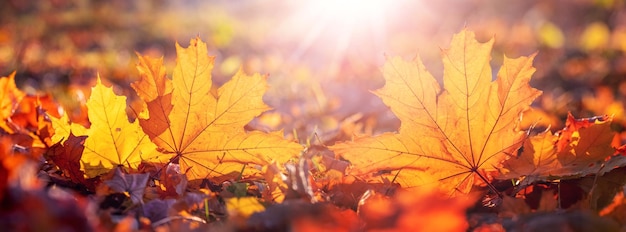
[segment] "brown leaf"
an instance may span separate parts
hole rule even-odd
[[[145,188],[147,183],[149,179],[149,174],[127,174],[122,172],[121,168],[116,168],[113,177],[109,180],[104,181],[110,188],[117,192],[124,193],[128,194],[131,199],[134,204],[143,203],[143,197]]]
[[[180,169],[180,165],[171,163],[165,167],[165,171],[161,173],[160,183],[163,185],[159,192],[162,197],[177,197],[182,196],[186,192],[187,184],[188,183],[187,178],[184,173],[182,173]]]
[[[56,144],[51,147],[49,151],[49,156],[52,161],[60,168],[63,173],[63,175],[69,178],[76,183],[85,183],[84,173],[81,169],[80,162],[84,148],[84,142],[87,136],[75,136],[74,134],[70,133],[68,138],[64,142]]]

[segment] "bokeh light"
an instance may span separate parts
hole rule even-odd
[[[169,71],[175,62],[174,42],[185,44],[197,35],[209,44],[208,54],[216,56],[214,80],[218,85],[225,82],[240,67],[249,73],[257,72],[270,74],[267,102],[277,110],[288,112],[295,118],[310,114],[339,114],[332,117],[346,118],[358,112],[367,114],[386,111],[384,106],[369,92],[382,86],[382,77],[379,71],[387,56],[400,56],[409,59],[419,55],[430,72],[439,79],[443,72],[439,53],[449,42],[451,35],[466,27],[476,33],[480,42],[496,36],[492,61],[495,73],[504,54],[514,57],[538,52],[535,64],[537,70],[532,84],[546,92],[535,104],[557,118],[564,118],[568,110],[583,117],[602,113],[600,109],[588,110],[582,103],[583,96],[592,96],[603,86],[610,86],[617,102],[626,97],[618,88],[624,81],[626,11],[623,1],[521,1],[505,2],[494,0],[444,1],[322,0],[318,1],[274,0],[230,1],[225,0],[141,1],[30,0],[26,1],[9,0],[0,2],[0,71],[4,77],[15,70],[19,86],[29,92],[50,92],[67,105],[75,98],[67,95],[68,90],[82,90],[86,96],[97,72],[106,80],[121,87],[123,93],[132,93],[124,87],[137,78],[134,68],[136,61],[134,51],[154,56],[163,56]]]

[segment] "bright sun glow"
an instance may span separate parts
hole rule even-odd
[[[387,9],[386,8],[394,1],[374,0],[321,0],[313,2],[310,6],[312,11],[316,11],[320,13],[320,17],[341,24],[346,24],[354,26],[353,24],[358,22],[367,23],[383,20]]]
[[[388,17],[392,16],[393,12],[398,5],[398,1],[372,0],[314,0],[312,1],[299,1],[293,2],[291,13],[285,20],[285,25],[279,25],[281,36],[288,35],[297,37],[296,41],[301,41],[290,56],[294,60],[305,59],[308,52],[325,53],[331,57],[326,62],[331,62],[330,66],[339,65],[346,57],[350,50],[356,48],[376,50],[384,44],[386,37],[386,24]],[[368,51],[369,54],[382,54],[382,51]]]

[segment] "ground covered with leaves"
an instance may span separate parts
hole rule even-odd
[[[548,19],[535,34],[540,51],[523,54],[530,45],[511,46],[512,37],[479,35],[485,27],[468,25],[446,35],[447,45],[432,41],[419,47],[438,49],[441,66],[433,65],[428,51],[410,56],[384,55],[380,67],[368,56],[358,57],[346,46],[339,63],[328,64],[329,73],[300,66],[290,59],[281,60],[281,51],[255,66],[232,54],[246,50],[231,44],[255,44],[231,34],[237,24],[212,24],[212,37],[190,36],[156,51],[150,45],[123,52],[132,65],[120,65],[119,55],[102,64],[99,59],[107,60],[106,33],[95,36],[79,32],[94,25],[71,25],[75,33],[54,41],[34,37],[22,46],[8,35],[25,21],[4,24],[0,31],[0,68],[16,68],[0,80],[0,226],[11,231],[209,231],[618,231],[626,229],[626,150],[623,90],[622,71],[603,62],[619,63],[626,47],[618,41],[626,25],[590,23],[575,49],[567,44],[563,31]],[[104,5],[58,1],[38,8],[13,2],[3,3],[16,11],[36,16],[23,21],[48,19],[50,27],[93,17],[125,30],[126,25],[104,17],[111,9],[128,9],[147,21],[154,5]],[[554,61],[551,55],[579,49],[584,55],[566,58],[552,70],[558,70],[559,81],[548,81],[544,61]],[[619,15],[624,13],[619,2],[597,2],[593,7]],[[66,46],[37,50],[37,44],[66,43],[78,49],[65,52]],[[312,38],[298,55],[315,53],[317,38]],[[534,4],[515,6],[541,12],[552,5]],[[342,80],[329,79],[313,80],[315,75],[350,76]],[[588,83],[595,83],[590,95],[579,88]],[[362,74],[374,80],[364,85],[357,77]],[[173,51],[174,57],[162,56],[161,51]],[[97,14],[83,14],[86,9],[98,9]],[[320,31],[333,32],[333,27],[327,25]],[[133,14],[121,10],[120,19]],[[348,21],[339,23],[343,27],[353,25]],[[227,2],[214,4],[228,8]],[[573,9],[589,3],[568,6]],[[568,103],[576,97],[579,103]],[[552,89],[555,82],[563,85]]]

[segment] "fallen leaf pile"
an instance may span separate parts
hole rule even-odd
[[[546,227],[563,229],[582,228],[581,221],[608,230],[626,226],[623,218],[626,150],[612,129],[612,116],[584,118],[567,117],[564,128],[540,131],[533,128],[540,122],[523,122],[522,115],[542,92],[528,85],[535,69],[532,64],[535,55],[504,59],[496,73],[490,66],[493,40],[478,42],[473,32],[464,30],[453,36],[450,48],[442,50],[444,69],[441,83],[429,73],[419,57],[409,61],[399,57],[389,57],[382,70],[386,85],[375,92],[402,123],[397,132],[356,136],[350,141],[331,141],[327,144],[313,134],[303,145],[283,135],[283,131],[258,131],[246,125],[271,108],[263,100],[269,76],[239,72],[218,88],[211,80],[215,57],[207,56],[207,45],[196,37],[186,48],[176,43],[177,60],[172,76],[168,77],[162,58],[154,58],[138,54],[138,80],[130,84],[136,95],[120,95],[98,76],[86,104],[88,121],[71,121],[50,97],[28,95],[15,86],[14,74],[0,79],[0,182],[1,226],[11,230],[170,230],[269,231],[317,231],[322,230],[345,231],[394,230],[429,231],[498,231]],[[138,99],[141,108],[131,108],[130,99]],[[567,214],[555,214],[561,210],[568,210]]]

